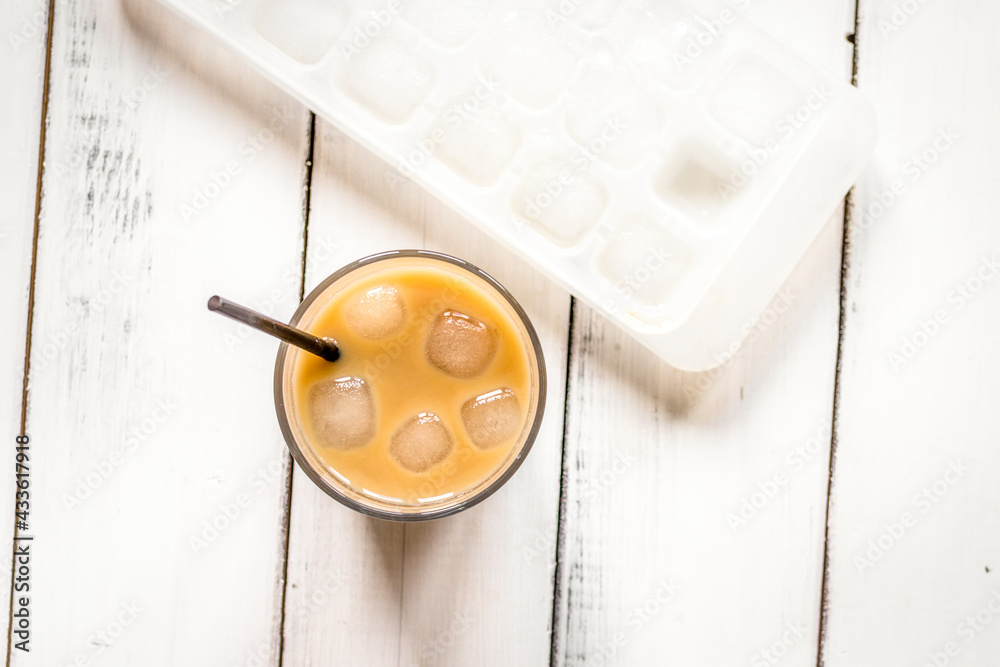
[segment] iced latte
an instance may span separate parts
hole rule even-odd
[[[276,369],[276,398],[282,429],[298,464],[329,494],[360,511],[385,518],[413,520],[438,517],[458,511],[489,495],[513,473],[530,446],[539,425],[544,402],[544,363],[535,332],[520,307],[500,285],[471,265],[451,257],[424,251],[395,251],[360,260],[331,276],[303,302],[291,323],[315,335],[336,339],[342,356],[334,363],[282,344]]]

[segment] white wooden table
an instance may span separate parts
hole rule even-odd
[[[1000,240],[1000,3],[989,0],[844,0],[734,0],[733,5],[827,68],[855,81],[877,110],[881,133],[875,159],[783,289],[791,307],[759,329],[729,365],[704,375],[676,372],[411,184],[387,178],[388,167],[254,73],[246,65],[147,0],[6,0],[0,4],[0,264],[3,268],[0,392],[5,448],[0,502],[5,550],[0,608],[9,606],[14,519],[16,434],[30,435],[30,516],[17,544],[30,544],[30,653],[7,644],[13,665],[363,665],[665,665],[990,666],[1000,664]],[[270,379],[276,344],[206,311],[205,298],[216,292],[287,319],[304,291],[351,258],[395,247],[426,247],[465,257],[497,277],[520,299],[539,331],[549,366],[549,409],[532,455],[505,489],[467,513],[435,523],[406,526],[367,520],[325,497],[291,464],[273,414]]]

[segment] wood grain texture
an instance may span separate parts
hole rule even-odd
[[[244,665],[261,643],[276,639],[280,613],[285,450],[274,418],[270,386],[276,342],[250,334],[205,309],[208,296],[218,292],[257,307],[265,299],[297,301],[302,240],[302,187],[308,113],[174,18],[145,4],[69,1],[56,3],[49,124],[35,309],[35,338],[63,340],[51,360],[38,345],[32,355],[29,424],[37,459],[33,529],[45,539],[36,541],[33,652],[13,655],[13,665]]]
[[[558,587],[556,665],[658,664],[667,656],[676,664],[771,664],[776,655],[789,664],[813,664],[817,655],[830,425],[838,337],[841,213],[837,214],[794,273],[750,340],[729,365],[701,375],[679,373],[659,364],[598,313],[579,307],[571,350],[565,464],[566,485]],[[854,2],[738,3],[767,28],[828,69],[849,78],[852,47],[844,38],[854,27]]]
[[[549,372],[547,416],[532,452],[514,478],[494,496],[473,509],[443,521],[408,526],[381,522],[357,515],[319,492],[300,471],[296,471],[291,518],[284,665],[323,665],[334,655],[345,664],[391,665],[543,664],[548,658],[556,524],[569,297],[513,256],[342,134],[320,121],[317,130],[307,266],[307,289],[350,260],[378,251],[406,247],[430,248],[467,259],[490,273],[511,291],[529,314],[542,342]]]
[[[544,665],[605,665],[808,665],[846,666],[891,665],[991,665],[1000,651],[998,432],[1000,296],[998,49],[992,34],[1000,9],[986,0],[950,4],[861,0],[858,84],[878,110],[882,137],[875,160],[856,190],[849,228],[845,301],[839,298],[843,212],[838,211],[733,362],[697,376],[670,370],[597,312],[577,306],[570,325],[570,297],[336,130],[318,120],[312,141],[309,114],[219,48],[146,1],[57,1],[28,415],[36,462],[31,532],[42,535],[35,558],[33,653],[12,652],[14,665]],[[276,344],[204,309],[214,292],[283,319],[296,309],[304,265],[307,290],[336,268],[367,253],[398,247],[425,247],[463,256],[495,276],[519,298],[540,332],[549,370],[547,417],[529,460],[503,490],[471,511],[436,523],[405,526],[363,518],[323,495],[290,462],[272,413],[271,374]],[[44,50],[43,1],[15,0],[0,8],[3,59],[0,121],[3,162],[0,262],[5,272],[0,341],[0,404],[8,438],[19,426]],[[854,1],[733,0],[729,3],[845,79],[851,71]],[[836,445],[825,587],[822,567],[832,429]],[[0,531],[0,605],[9,595],[9,526]],[[8,475],[0,479],[0,517],[10,516],[13,492]],[[286,587],[283,523],[290,510]],[[304,184],[311,186],[311,208],[304,228]]]
[[[0,431],[5,439],[5,451],[11,451],[10,459],[2,464],[8,467],[0,479],[0,607],[4,611],[2,643],[6,651],[9,619],[6,613],[10,599],[14,498],[15,494],[13,464],[13,437],[21,431],[22,403],[33,233],[35,221],[48,9],[48,2],[34,0],[3,3],[0,7],[0,32],[5,38],[0,46],[0,90],[18,92],[0,96],[0,155],[4,156],[0,171],[0,199],[5,203],[0,210],[0,264],[3,268],[4,287],[0,294],[0,365]],[[44,347],[50,341],[39,341]]]
[[[880,664],[991,665],[1000,653],[1000,583],[997,564],[1000,551],[1000,449],[996,446],[1000,420],[1000,361],[996,355],[1000,326],[1000,156],[1000,127],[996,124],[1000,55],[994,32],[1000,21],[1000,8],[994,2],[904,3],[862,1],[858,85],[875,106],[882,130],[876,157],[857,188],[850,230],[843,359],[838,406],[838,440],[830,520],[829,614],[823,663],[829,667]]]

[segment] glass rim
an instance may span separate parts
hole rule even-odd
[[[451,264],[467,271],[483,281],[506,301],[523,326],[535,356],[537,372],[537,400],[532,423],[512,461],[489,485],[457,502],[422,511],[409,512],[393,511],[363,504],[345,493],[314,467],[307,457],[301,446],[291,429],[284,399],[284,371],[289,345],[281,341],[276,358],[274,376],[274,402],[280,428],[287,447],[296,463],[315,484],[328,495],[349,508],[375,518],[401,522],[424,521],[445,517],[465,510],[483,501],[502,487],[519,468],[530,451],[540,429],[546,401],[547,375],[542,347],[530,318],[510,292],[492,276],[471,263],[453,256],[433,251],[417,249],[400,249],[372,254],[348,263],[324,279],[306,295],[288,323],[295,327],[315,301],[334,283],[358,269],[382,261],[403,258],[425,258]]]

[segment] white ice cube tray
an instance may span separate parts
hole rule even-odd
[[[703,0],[160,0],[224,42],[286,90],[384,159],[389,180],[411,178],[576,295],[617,322],[667,362],[685,370],[703,370],[721,364],[737,348],[857,176],[873,150],[876,132],[870,108],[854,88],[821,72],[747,21],[734,7]]]

